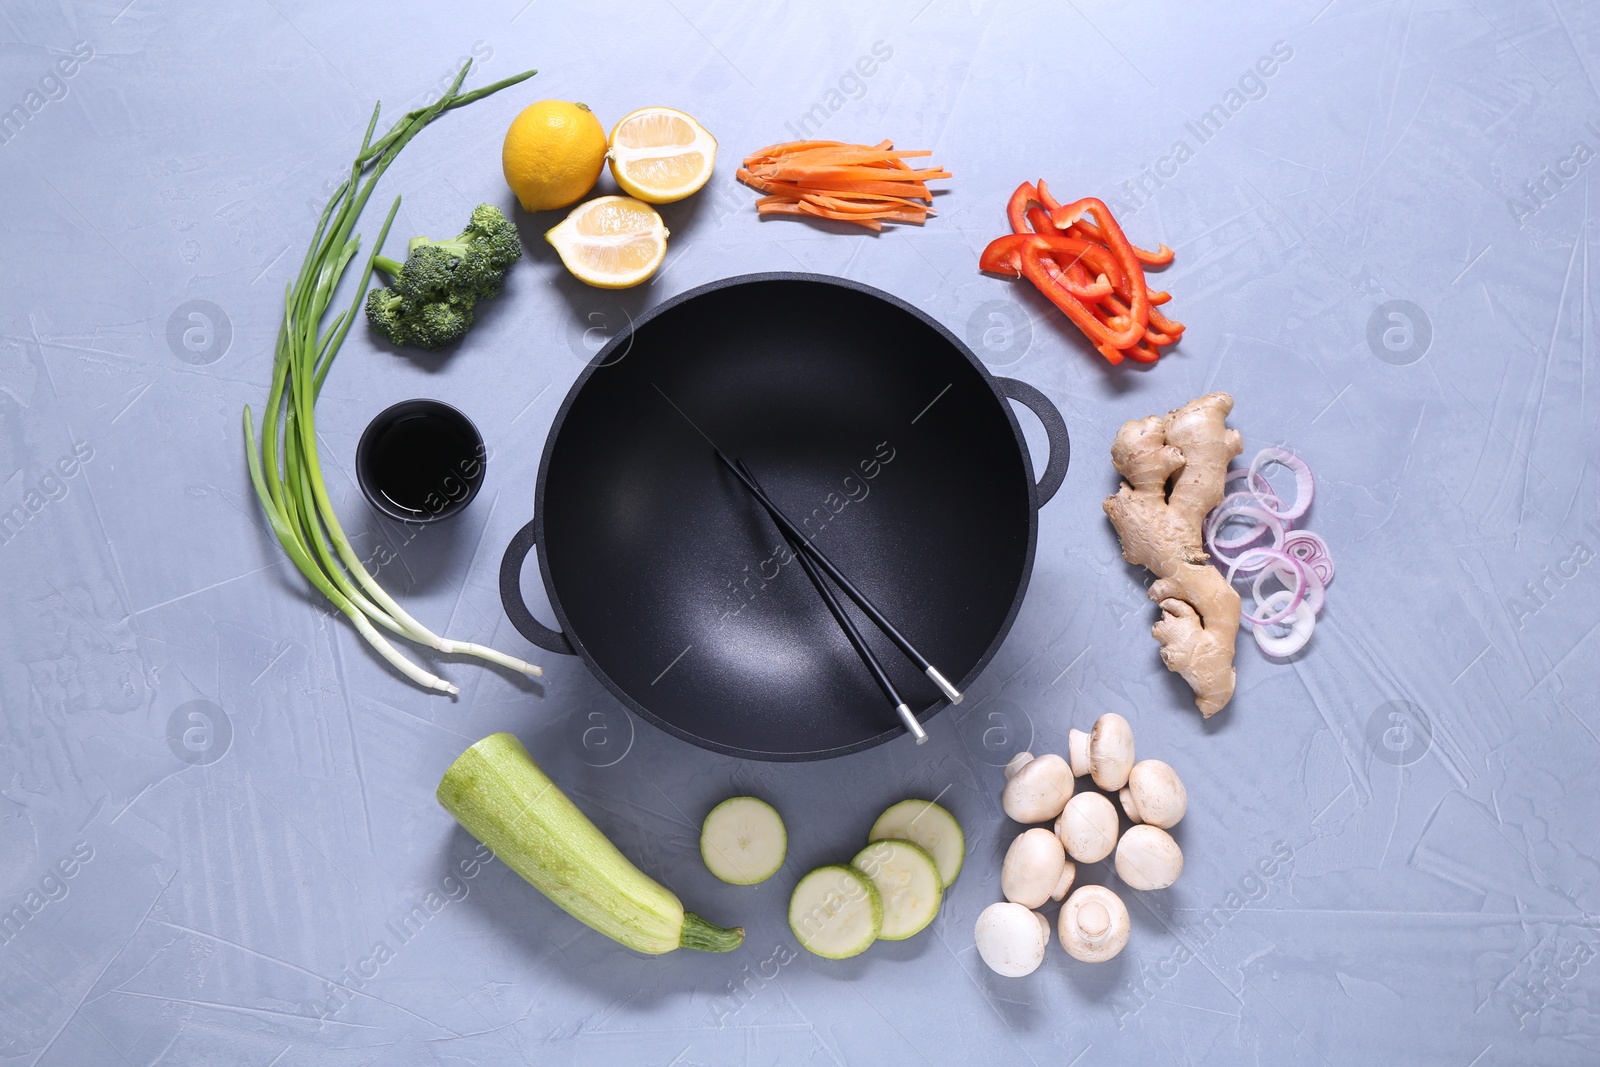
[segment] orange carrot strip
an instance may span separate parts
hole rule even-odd
[[[857,218],[846,216],[842,217],[836,214],[803,202],[797,205],[801,214],[860,225],[874,231],[881,231],[882,226],[880,221],[875,218]]]
[[[780,155],[822,147],[846,147],[846,142],[819,140],[811,140],[782,143],[768,146],[750,154],[747,158],[763,156],[771,156]]]
[[[738,174],[741,181],[765,191],[791,191],[797,194],[807,191],[827,191],[866,196],[890,196],[900,199],[910,198],[931,201],[931,195],[922,187],[915,183],[899,182],[845,180],[812,180],[803,182],[762,178],[752,175],[746,178],[741,170]]]
[[[806,192],[799,199],[835,210],[856,213],[862,213],[880,210],[893,210],[906,209],[923,212],[928,210],[925,206],[896,198],[855,201],[840,198],[824,192]]]
[[[802,166],[780,161],[779,163],[748,168],[754,175],[769,179],[807,181],[820,179],[890,181],[921,184],[926,181],[952,177],[951,172],[939,170],[899,170],[848,165]]]

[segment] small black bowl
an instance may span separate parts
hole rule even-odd
[[[476,496],[485,478],[487,454],[481,435],[471,420],[456,408],[434,399],[411,399],[386,408],[369,423],[359,442],[356,459],[356,478],[363,493],[372,506],[391,518],[410,523],[431,523],[459,513]]]

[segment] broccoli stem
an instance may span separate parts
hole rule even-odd
[[[374,267],[393,278],[397,278],[403,268],[403,264],[389,257],[378,255],[373,257],[372,263]]]

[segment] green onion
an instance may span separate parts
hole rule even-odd
[[[416,664],[391,643],[379,629],[447,654],[472,655],[535,677],[543,673],[539,667],[478,644],[438,636],[406,612],[365,569],[344,532],[326,491],[318,456],[314,409],[316,398],[365,295],[374,265],[401,202],[396,197],[367,259],[352,304],[323,325],[331,298],[361,242],[351,233],[379,178],[409,141],[441,113],[470,103],[535,75],[533,69],[466,93],[459,92],[470,62],[457,74],[448,91],[433,104],[407,113],[376,141],[372,140],[380,109],[376,105],[350,172],[323,210],[297,278],[287,287],[285,309],[276,344],[273,375],[258,443],[250,407],[243,409],[244,434],[251,481],[275,536],[292,562],[390,664],[419,685],[454,695],[458,688]]]

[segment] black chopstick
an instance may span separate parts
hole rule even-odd
[[[927,742],[927,734],[876,658],[815,565],[790,532],[781,524],[776,525],[796,558],[853,647],[892,705],[906,727],[919,745]],[[741,460],[736,469],[759,488],[754,476]]]
[[[944,694],[951,704],[960,704],[964,695],[957,689],[897,630],[864,593],[857,589],[811,541],[806,534],[783,514],[748,473],[737,465],[713,443],[713,448],[719,460],[731,470],[764,507],[797,552],[807,555],[819,565],[861,609]]]

